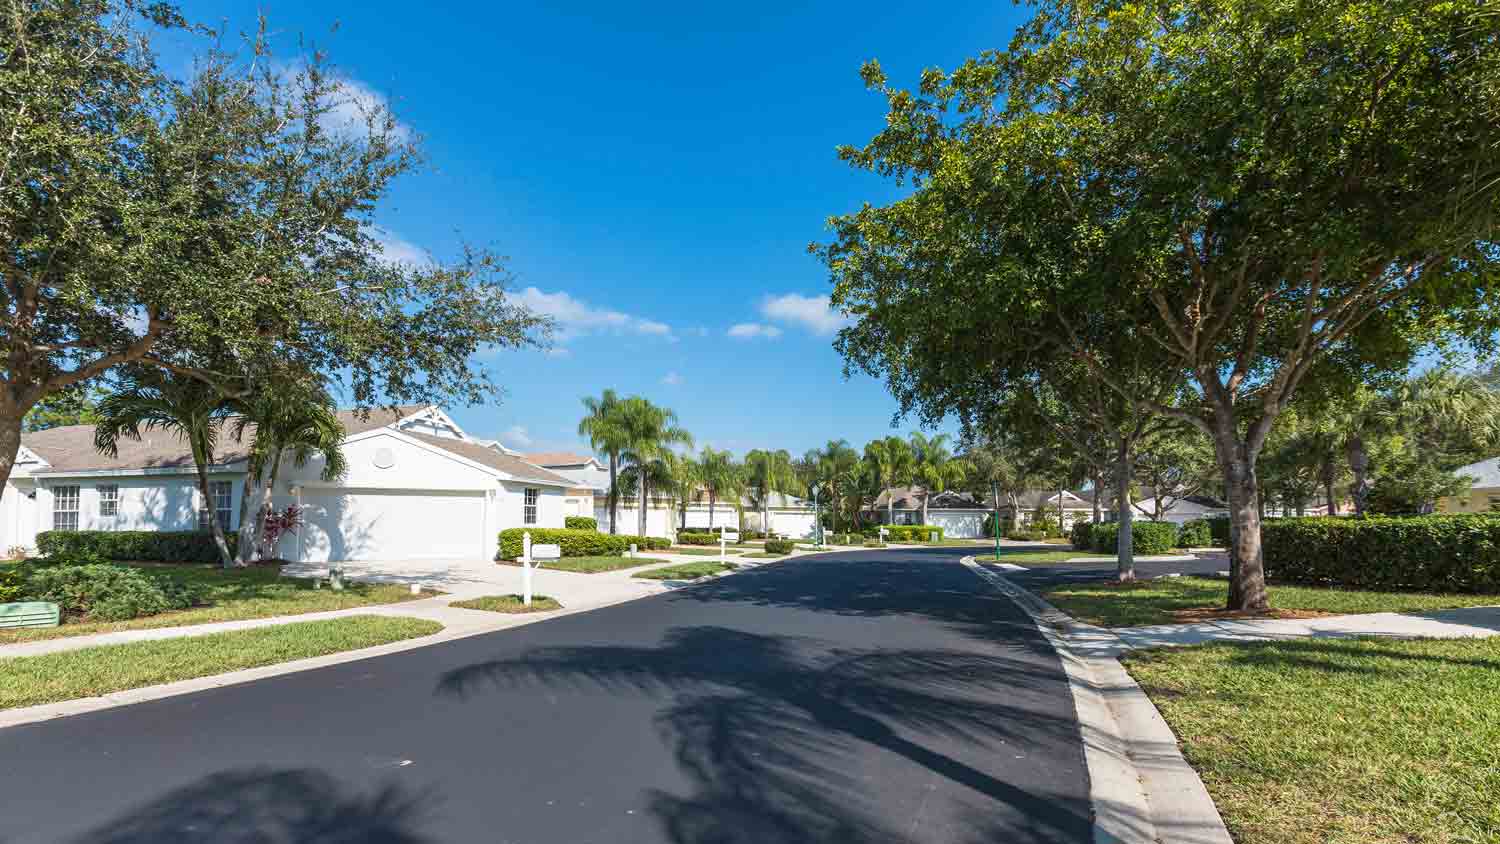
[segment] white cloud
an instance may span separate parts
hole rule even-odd
[[[676,342],[671,327],[664,323],[631,315],[618,311],[595,307],[562,291],[547,293],[533,286],[526,288],[510,296],[516,303],[525,306],[538,313],[553,317],[557,324],[556,338],[565,341],[588,333],[605,332],[620,334],[635,334],[657,337]]]
[[[382,253],[382,259],[391,264],[413,266],[425,266],[433,264],[433,258],[426,250],[404,239],[384,227],[371,225],[365,228],[365,233],[376,241]]]
[[[795,293],[789,293],[784,295],[767,297],[761,304],[760,311],[763,316],[774,321],[799,325],[818,335],[831,335],[852,322],[848,317],[833,310],[828,296],[805,296]]]
[[[670,386],[676,386],[682,384],[683,380],[681,375],[674,371],[670,371],[662,377],[661,382],[662,384]]]
[[[377,127],[382,126],[386,115],[392,112],[389,97],[361,81],[326,69],[330,80],[336,87],[327,100],[328,110],[323,116],[321,122],[325,131],[353,136],[368,135],[372,119]],[[279,66],[276,71],[281,81],[296,90],[298,74],[305,71],[305,64],[295,63]],[[397,120],[391,128],[391,137],[398,142],[411,141],[413,133],[408,125]]]
[[[757,323],[742,323],[732,326],[727,333],[729,337],[737,339],[748,340],[760,338],[773,339],[779,338],[782,334],[782,330],[775,326]]]
[[[518,425],[513,425],[500,435],[499,440],[508,447],[518,449],[524,449],[533,445],[534,441],[524,426]]]

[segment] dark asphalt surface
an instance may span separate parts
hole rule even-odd
[[[845,553],[790,561],[664,595],[506,631],[312,671],[0,731],[0,842],[474,842],[678,842],[682,844],[774,844],[778,842],[1089,842],[1088,780],[1072,700],[1058,659],[1024,614],[957,562],[963,549]]]

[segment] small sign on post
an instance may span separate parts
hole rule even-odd
[[[542,560],[556,560],[561,558],[561,549],[559,544],[532,544],[530,531],[523,533],[523,554],[522,558],[523,578],[523,605],[530,606],[533,598],[532,575],[535,566]]]
[[[882,543],[886,542],[888,534],[888,530],[884,527],[879,527],[879,538]]]

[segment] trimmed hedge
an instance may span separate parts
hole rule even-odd
[[[565,516],[564,525],[566,529],[587,530],[598,530],[598,522],[594,517],[573,515],[575,516]]]
[[[670,547],[670,540],[660,537],[648,537],[620,534],[613,535],[592,530],[539,528],[512,528],[501,531],[499,535],[500,546],[497,559],[517,559],[523,554],[524,533],[531,533],[533,544],[559,544],[563,557],[612,556],[625,553],[631,544],[635,544],[639,550],[663,550]]]
[[[67,531],[51,530],[38,533],[36,540],[38,550],[43,556],[69,558],[84,555],[95,555],[106,560],[178,563],[219,563],[220,559],[212,534],[207,531]],[[231,556],[236,553],[238,534],[226,531],[225,537]]]
[[[1261,525],[1266,578],[1277,581],[1381,590],[1410,590],[1485,594],[1500,593],[1500,516],[1480,515],[1357,518],[1317,517],[1268,520]]]
[[[1212,545],[1220,547],[1228,547],[1230,542],[1230,518],[1226,516],[1214,516],[1203,520],[1208,523]]]
[[[1184,548],[1207,547],[1213,545],[1213,538],[1211,526],[1208,519],[1195,519],[1183,523],[1179,530],[1177,542],[1179,546]]]
[[[1094,523],[1085,521],[1077,521],[1070,527],[1070,542],[1075,549],[1091,549]]]
[[[777,539],[767,539],[765,542],[765,550],[767,553],[780,554],[790,554],[795,548],[795,542],[791,540]]]
[[[1145,555],[1165,553],[1176,545],[1178,526],[1172,523],[1132,520],[1132,554]],[[1092,540],[1090,546],[1094,551],[1104,553],[1117,553],[1119,522],[1106,522],[1094,525],[1092,531]]]
[[[687,531],[684,531],[677,534],[678,543],[683,545],[706,546],[718,545],[719,541],[719,535],[714,533]]]
[[[886,541],[891,542],[905,543],[914,542],[927,542],[931,533],[937,533],[939,541],[944,538],[942,527],[921,525],[885,525],[864,529],[863,534],[868,538],[879,539],[879,529],[883,526],[887,530]]]
[[[1043,531],[1031,530],[1026,530],[1012,530],[1006,534],[1005,538],[1014,541],[1020,541],[1039,542],[1050,538],[1049,534]]]

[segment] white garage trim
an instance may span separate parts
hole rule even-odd
[[[297,498],[304,515],[296,540],[298,561],[307,562],[351,560],[483,559],[488,548],[491,497],[485,490],[424,490],[373,488],[340,488],[331,486],[299,491]]]

